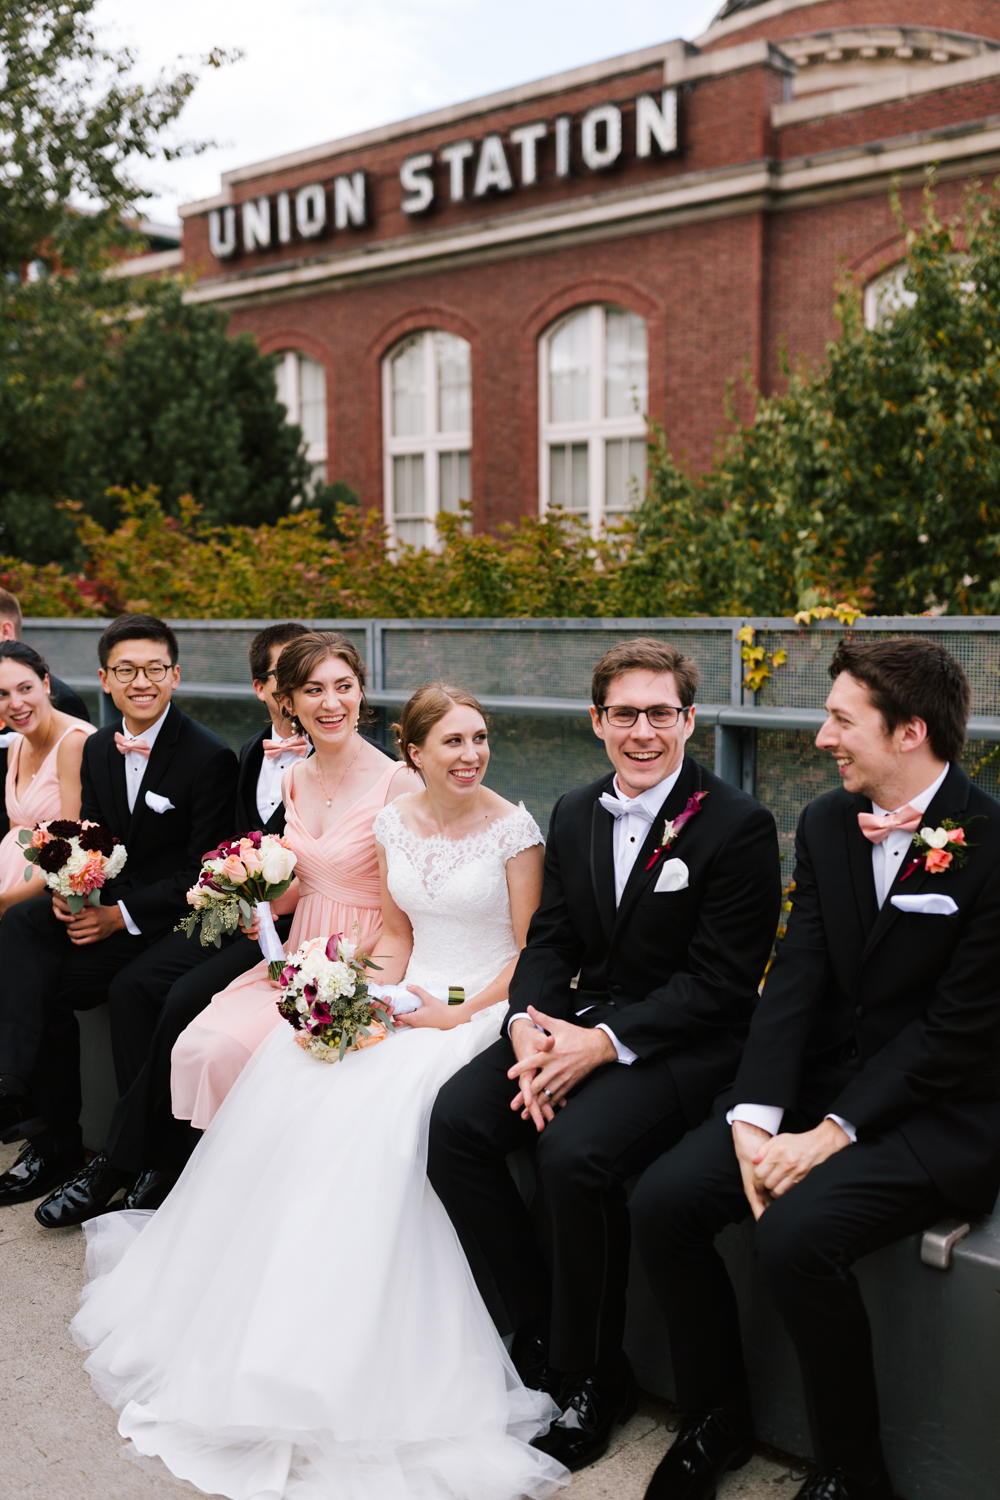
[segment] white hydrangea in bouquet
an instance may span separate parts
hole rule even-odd
[[[297,1044],[316,1058],[330,1063],[341,1060],[347,1051],[361,1049],[381,1041],[394,1029],[386,1003],[369,993],[365,970],[378,968],[367,955],[358,953],[357,946],[338,933],[326,940],[319,938],[309,941],[291,955],[278,979],[282,994],[277,1004],[280,1014],[295,1028]]]
[[[199,880],[187,893],[187,902],[194,909],[177,927],[190,937],[198,929],[202,946],[221,946],[222,935],[235,932],[241,916],[249,927],[257,917],[260,931],[259,942],[264,956],[268,961],[268,976],[276,981],[285,964],[284,952],[273,925],[269,904],[284,894],[292,883],[297,856],[285,837],[255,831],[224,844],[204,855]]]
[[[31,829],[20,829],[18,838],[30,867],[25,870],[24,881],[31,880],[34,866],[50,890],[64,897],[71,912],[77,914],[87,902],[95,906],[100,906],[100,889],[122,871],[128,857],[125,845],[101,824],[86,820],[57,819],[40,822]]]

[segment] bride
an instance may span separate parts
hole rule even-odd
[[[119,1429],[140,1461],[156,1463],[206,1493],[244,1500],[496,1500],[547,1496],[569,1479],[566,1469],[528,1443],[557,1413],[548,1397],[522,1386],[486,1311],[447,1215],[425,1179],[427,1120],[443,1081],[498,1037],[509,977],[542,888],[541,836],[532,818],[481,785],[489,756],[485,719],[471,695],[433,683],[419,690],[404,708],[396,734],[408,765],[421,772],[426,788],[388,805],[376,817],[385,925],[377,959],[385,984],[403,979],[421,1007],[403,1018],[397,1034],[331,1065],[302,1052],[284,1021],[252,1059],[207,1131],[174,1190],[155,1214],[121,1212],[87,1223],[89,1284],[72,1328],[97,1391],[120,1411]],[[460,985],[468,998],[448,1006],[435,996]]]

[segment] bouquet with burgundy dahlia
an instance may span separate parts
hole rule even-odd
[[[356,945],[337,933],[327,941],[320,938],[310,940],[290,956],[279,977],[281,996],[276,1007],[297,1033],[295,1042],[314,1057],[327,1062],[340,1061],[348,1050],[359,1050],[383,1040],[394,1028],[386,1004],[369,993],[365,970],[378,968],[367,955],[358,952]]]
[[[94,906],[100,906],[100,888],[120,873],[126,862],[127,852],[124,844],[100,824],[88,821],[57,819],[37,823],[33,829],[20,829],[18,836],[29,865],[24,877],[27,882],[32,878],[31,865],[35,867],[48,887],[65,898],[70,911],[76,915],[87,901]]]

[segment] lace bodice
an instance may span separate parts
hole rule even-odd
[[[395,801],[380,810],[373,824],[376,841],[386,850],[388,887],[395,901],[411,922],[414,942],[405,982],[426,985],[463,985],[469,998],[485,987],[517,954],[506,881],[506,862],[523,850],[543,842],[539,828],[524,806],[460,841],[438,835],[422,838],[405,827]]]

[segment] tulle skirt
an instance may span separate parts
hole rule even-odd
[[[449,1076],[497,1038],[503,1003],[450,1031],[408,1030],[331,1065],[302,1052],[284,1021],[250,1062],[163,1207],[156,1214],[112,1213],[87,1223],[89,1284],[71,1331],[92,1352],[86,1366],[99,1393],[121,1412],[119,1428],[138,1454],[162,1461],[175,1477],[232,1500],[500,1500],[547,1496],[569,1479],[565,1468],[527,1444],[557,1414],[549,1399],[522,1386],[489,1317],[447,1214],[425,1179],[427,1122],[436,1093]]]

